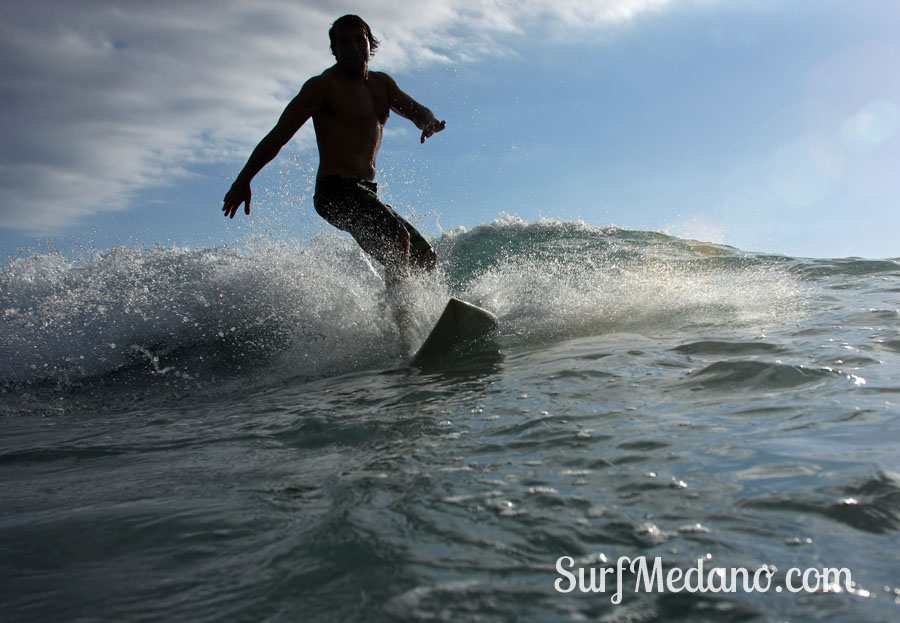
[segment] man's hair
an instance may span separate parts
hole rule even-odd
[[[330,41],[330,46],[332,54],[336,56],[335,43],[335,31],[338,27],[349,26],[358,26],[362,27],[369,42],[370,49],[370,53],[374,53],[380,42],[374,36],[368,24],[363,19],[356,15],[348,14],[337,19],[332,25],[328,32]]]

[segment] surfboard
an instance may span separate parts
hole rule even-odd
[[[431,332],[412,359],[414,365],[443,358],[458,352],[464,347],[494,335],[499,328],[499,320],[494,314],[486,310],[455,298],[451,298]]]

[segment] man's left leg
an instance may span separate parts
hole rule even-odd
[[[410,265],[422,270],[430,272],[436,268],[437,262],[437,255],[430,243],[421,234],[416,228],[405,219],[395,212],[390,205],[384,206],[398,219],[408,233],[409,237],[409,261]]]

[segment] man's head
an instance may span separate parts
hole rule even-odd
[[[340,30],[341,31],[348,28],[356,29],[361,28],[368,41],[369,53],[374,53],[380,42],[374,36],[368,24],[357,15],[348,14],[341,17],[334,22],[329,30],[330,47],[333,54],[337,59],[339,53],[338,48]]]

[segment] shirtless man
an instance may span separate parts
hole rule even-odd
[[[429,270],[436,266],[437,256],[427,240],[410,224],[377,198],[375,185],[376,157],[381,144],[384,126],[391,110],[413,122],[421,132],[421,142],[445,128],[445,122],[437,120],[431,111],[418,103],[400,89],[394,80],[385,73],[368,71],[369,56],[379,46],[368,25],[356,15],[345,15],[337,20],[329,31],[332,52],[337,61],[335,65],[307,81],[286,108],[276,125],[257,146],[224,199],[223,213],[232,219],[242,203],[249,216],[251,195],[250,181],[280,150],[309,118],[313,119],[320,159],[314,198],[315,210],[332,225],[351,234],[361,247],[382,264],[389,284],[398,282],[408,275],[411,264]]]

